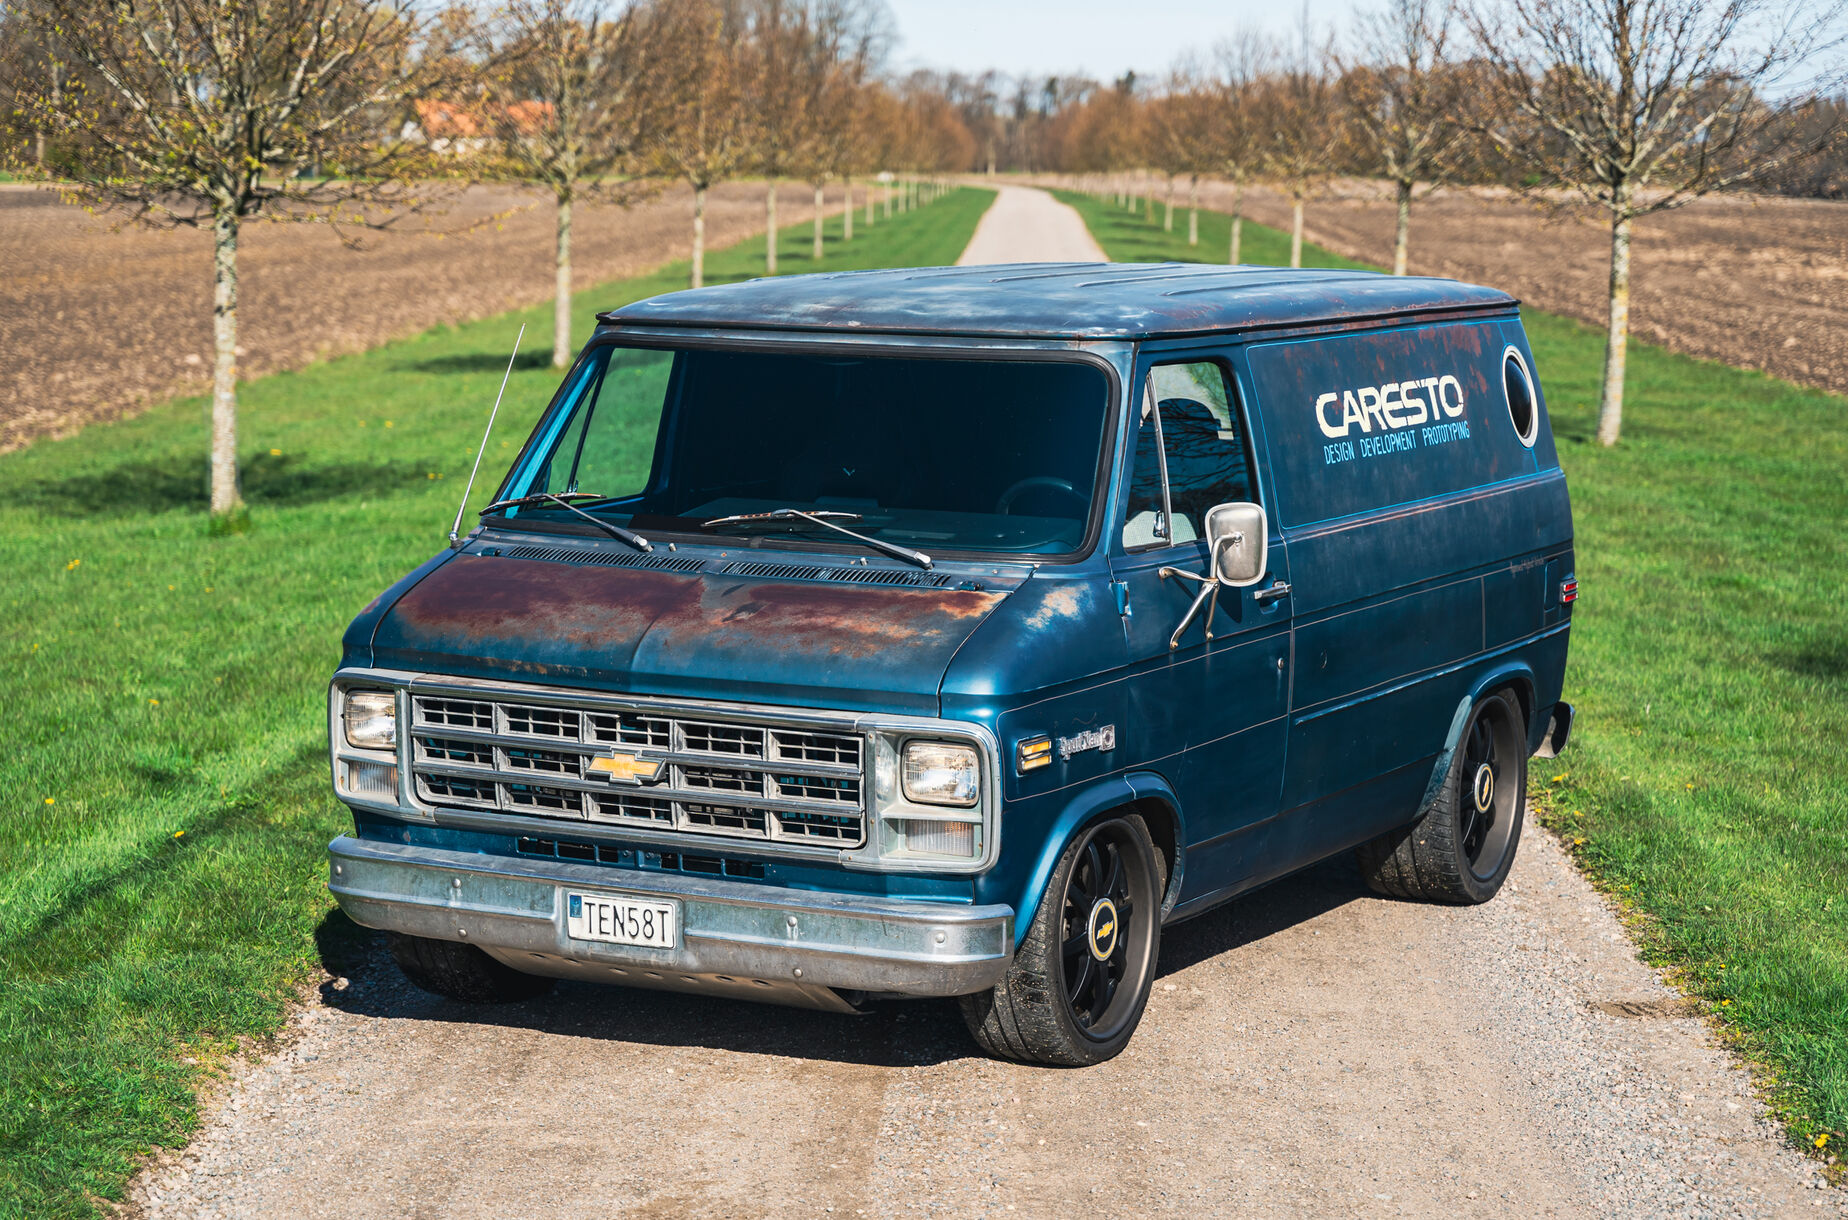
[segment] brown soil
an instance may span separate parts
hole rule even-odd
[[[206,389],[212,365],[210,233],[125,227],[112,217],[87,214],[44,188],[0,187],[0,452],[174,395]],[[333,231],[318,225],[257,223],[246,228],[241,245],[240,342],[242,375],[259,375],[428,328],[544,301],[551,296],[553,211],[548,197],[511,188],[475,187],[434,213],[367,236],[362,250],[347,249]],[[577,290],[689,256],[691,240],[691,193],[678,187],[627,210],[611,206],[580,206],[574,233]],[[736,182],[715,189],[708,198],[708,242],[719,247],[762,230],[763,186]],[[779,192],[779,221],[791,225],[812,217],[811,191],[789,185]]]
[[[1843,393],[1848,386],[1848,202],[1774,198],[1712,197],[1637,223],[1631,318],[1634,336],[1682,352],[1765,371],[1788,380]],[[1412,272],[1453,277],[1502,287],[1534,306],[1603,326],[1606,318],[1609,230],[1590,209],[1550,211],[1530,201],[1495,192],[1445,191],[1413,204],[1410,259]],[[1394,204],[1376,183],[1338,183],[1308,207],[1304,229],[1309,240],[1346,256],[1390,265]],[[1263,223],[1288,230],[1290,216],[1288,199],[1267,190],[1248,192],[1248,214]],[[1217,185],[1202,190],[1203,205],[1228,209],[1231,189]]]

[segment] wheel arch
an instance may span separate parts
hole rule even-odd
[[[1444,746],[1435,762],[1416,816],[1424,817],[1440,793],[1473,708],[1486,696],[1500,690],[1510,690],[1521,709],[1530,753],[1533,747],[1533,720],[1536,686],[1532,668],[1525,661],[1509,660],[1485,670],[1475,678],[1466,694],[1460,699],[1447,732]]]
[[[1134,772],[1109,778],[1082,790],[1068,802],[1048,830],[1017,909],[1014,944],[1021,943],[1031,925],[1059,861],[1070,844],[1085,828],[1109,815],[1125,810],[1142,816],[1157,847],[1167,860],[1167,877],[1162,909],[1164,921],[1174,904],[1183,875],[1186,836],[1179,800],[1166,778],[1152,772]]]

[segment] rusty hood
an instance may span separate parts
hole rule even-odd
[[[708,571],[661,571],[461,553],[428,573],[381,614],[372,637],[373,664],[386,668],[667,696],[744,700],[936,714],[943,675],[956,651],[1007,595],[1004,589],[883,587],[819,580],[770,579]]]

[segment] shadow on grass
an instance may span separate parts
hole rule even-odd
[[[436,374],[503,373],[509,365],[508,356],[487,352],[477,352],[438,357],[416,362],[412,367],[419,371]],[[550,348],[524,350],[512,361],[515,372],[537,371],[552,367]]]
[[[16,502],[68,518],[205,509],[208,503],[207,463],[203,458],[177,457],[126,462],[101,474],[27,485],[19,491]],[[428,476],[423,466],[401,461],[315,463],[292,455],[259,454],[245,462],[240,478],[244,500],[251,505],[296,506],[385,491]]]
[[[1771,653],[1768,658],[1774,665],[1800,677],[1838,684],[1848,679],[1848,637],[1830,640],[1819,640],[1801,648],[1782,650]]]
[[[106,919],[91,920],[94,908],[119,902],[123,895],[137,895],[141,902],[152,905],[156,895],[169,894],[193,856],[205,851],[235,856],[237,837],[265,822],[271,801],[279,798],[291,778],[319,786],[326,746],[312,741],[255,780],[250,790],[236,793],[200,818],[187,820],[182,833],[169,836],[159,831],[138,850],[122,850],[115,867],[96,870],[87,880],[66,887],[36,917],[0,926],[0,957],[27,971],[40,958],[58,972],[69,970],[70,942],[82,941],[81,955],[113,956],[121,945],[98,938],[94,928],[106,928],[105,936],[120,936],[123,930]],[[163,790],[177,790],[191,777],[167,763],[144,760],[131,766],[131,771]]]
[[[365,1017],[482,1024],[562,1036],[679,1048],[698,1048],[885,1067],[930,1065],[984,1054],[966,1033],[954,999],[877,1002],[862,1016],[757,1004],[724,998],[561,981],[547,997],[502,1005],[463,1004],[422,992],[399,974],[381,935],[356,926],[336,909],[324,919],[315,934],[325,968],[346,985],[324,984],[323,1003]],[[1344,855],[1164,932],[1159,973],[1164,976],[1218,955],[1245,950],[1284,930],[1360,898],[1374,898]]]

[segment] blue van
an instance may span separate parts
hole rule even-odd
[[[606,313],[473,530],[384,592],[349,627],[329,703],[333,782],[355,825],[331,844],[330,887],[352,920],[387,932],[395,959],[418,986],[466,1001],[533,997],[558,977],[851,1011],[888,997],[955,996],[981,1047],[1011,1060],[1090,1065],[1119,1053],[1138,1024],[1155,975],[1162,928],[1342,851],[1382,894],[1447,903],[1487,902],[1507,877],[1522,829],[1527,758],[1565,747],[1573,711],[1561,698],[1575,581],[1569,500],[1516,301],[1499,291],[1435,279],[1248,267],[1049,264],[798,276],[669,294]]]

